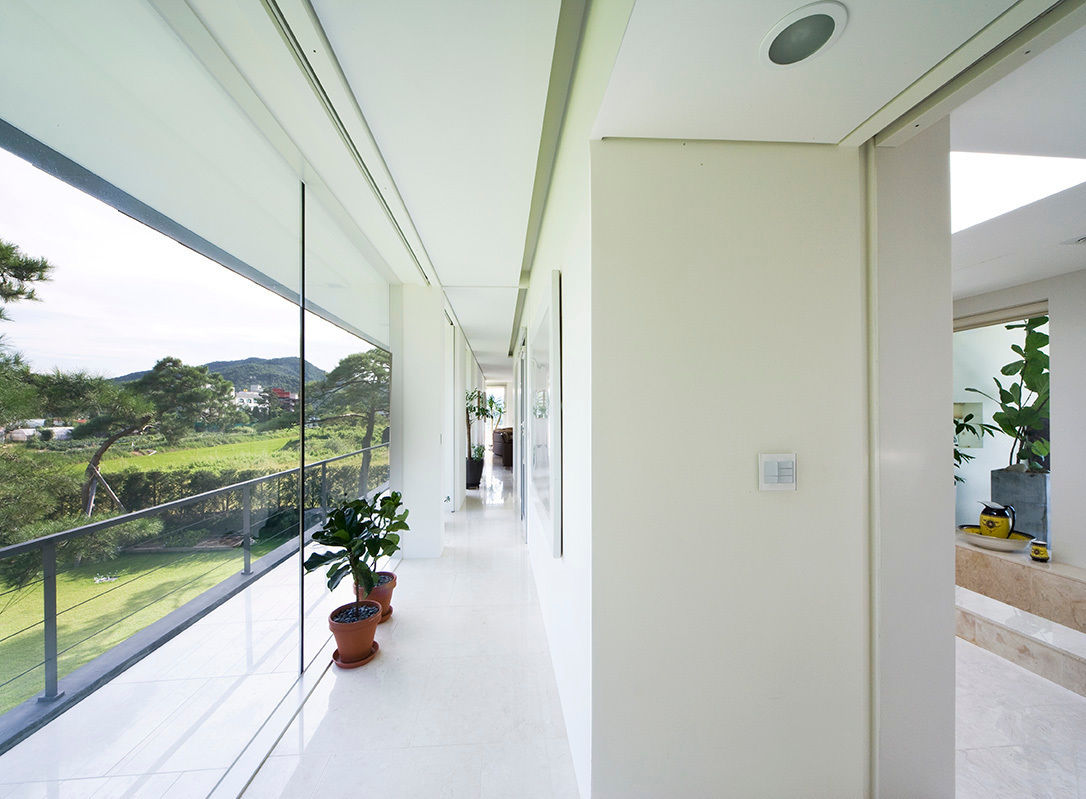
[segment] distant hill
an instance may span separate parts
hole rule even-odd
[[[220,375],[232,383],[238,391],[246,389],[251,385],[258,384],[266,388],[280,388],[293,392],[299,391],[298,366],[300,360],[296,357],[288,357],[268,359],[253,357],[241,360],[212,362],[205,365],[209,371]],[[305,365],[306,383],[323,378],[327,373],[307,361]],[[134,382],[150,371],[145,370],[113,378],[113,382],[122,383]]]

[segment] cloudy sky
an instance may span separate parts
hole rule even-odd
[[[250,357],[282,357],[298,354],[298,312],[293,304],[0,149],[0,239],[16,244],[25,254],[48,259],[55,267],[51,280],[36,290],[41,301],[9,304],[5,310],[11,321],[0,322],[0,332],[7,346],[22,353],[36,371],[84,370],[110,377],[150,368],[158,359],[171,354],[190,364]],[[328,371],[345,355],[369,348],[367,343],[310,314],[307,323],[307,360]]]

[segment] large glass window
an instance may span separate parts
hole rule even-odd
[[[0,730],[11,734],[16,721],[65,707],[106,677],[132,671],[148,683],[177,678],[205,680],[192,701],[227,709],[246,681],[262,699],[245,712],[225,764],[232,762],[305,667],[327,646],[329,609],[354,598],[349,583],[330,595],[320,572],[300,577],[299,560],[329,507],[388,485],[390,353],[365,339],[350,321],[351,303],[342,294],[368,290],[383,295],[358,304],[379,310],[355,319],[379,319],[388,302],[386,287],[347,285],[357,272],[347,238],[332,224],[311,223],[296,291],[271,289],[143,224],[7,151],[0,150],[0,429]],[[136,715],[175,712],[154,707],[153,689],[122,712]],[[305,219],[329,221],[314,199]],[[302,191],[297,187],[301,237]],[[310,274],[316,291],[304,290]]]

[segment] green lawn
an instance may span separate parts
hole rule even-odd
[[[134,468],[146,471],[164,471],[194,467],[252,469],[266,469],[269,473],[288,469],[298,464],[298,448],[285,448],[289,442],[298,440],[297,434],[277,434],[253,435],[250,440],[211,446],[193,446],[158,451],[149,455],[136,454],[119,448],[108,452],[102,462],[101,469],[106,475]],[[34,452],[32,457],[44,461],[66,461],[65,469],[74,475],[83,476],[91,450],[69,452]]]
[[[229,551],[127,554],[110,561],[73,568],[58,575],[57,582],[59,672],[62,677],[243,568],[241,547]],[[40,581],[25,588],[0,595],[0,684],[0,713],[43,691],[44,669],[38,665],[43,659],[42,590]],[[253,560],[285,539],[253,544]],[[118,577],[113,582],[94,583],[97,574]]]
[[[229,551],[124,554],[112,560],[71,568],[58,575],[58,640],[60,676],[65,675],[241,569],[243,552],[239,548]],[[187,448],[167,449],[151,455],[137,455],[121,450],[108,454],[101,467],[106,477],[133,469],[168,473],[190,469],[206,469],[215,474],[231,469],[275,473],[298,465],[298,449],[286,445],[297,438],[296,431],[255,434],[244,440],[199,447],[195,438]],[[0,714],[43,690],[43,654],[42,594],[40,581],[14,592],[0,581]],[[359,446],[356,430],[313,436],[312,460]],[[52,451],[32,452],[28,457],[60,465],[81,475],[90,453],[86,450],[69,452]],[[354,488],[358,458],[330,468],[329,495],[334,498]],[[371,485],[388,470],[388,448],[373,452]],[[231,516],[224,526],[209,515],[207,534],[236,531],[237,522]],[[284,539],[252,546],[254,559]],[[94,583],[97,574],[116,576],[117,581]]]

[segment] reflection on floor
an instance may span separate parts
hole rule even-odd
[[[957,639],[957,670],[956,799],[1086,799],[1086,699],[962,639]]]
[[[466,507],[448,518],[445,553],[438,559],[405,561],[399,566],[393,618],[377,631],[382,650],[371,664],[356,670],[329,669],[251,784],[245,797],[335,797],[380,796],[386,799],[433,797],[577,797],[577,790],[543,626],[525,546],[521,542],[510,469],[490,469],[489,458],[481,489],[469,491]]]
[[[189,798],[207,796],[260,728],[272,707],[294,689],[298,675],[298,565],[292,558],[275,569],[0,757],[0,799],[21,799],[116,796]],[[307,652],[314,654],[328,638],[327,613],[347,597],[330,597],[319,574],[306,576]]]

